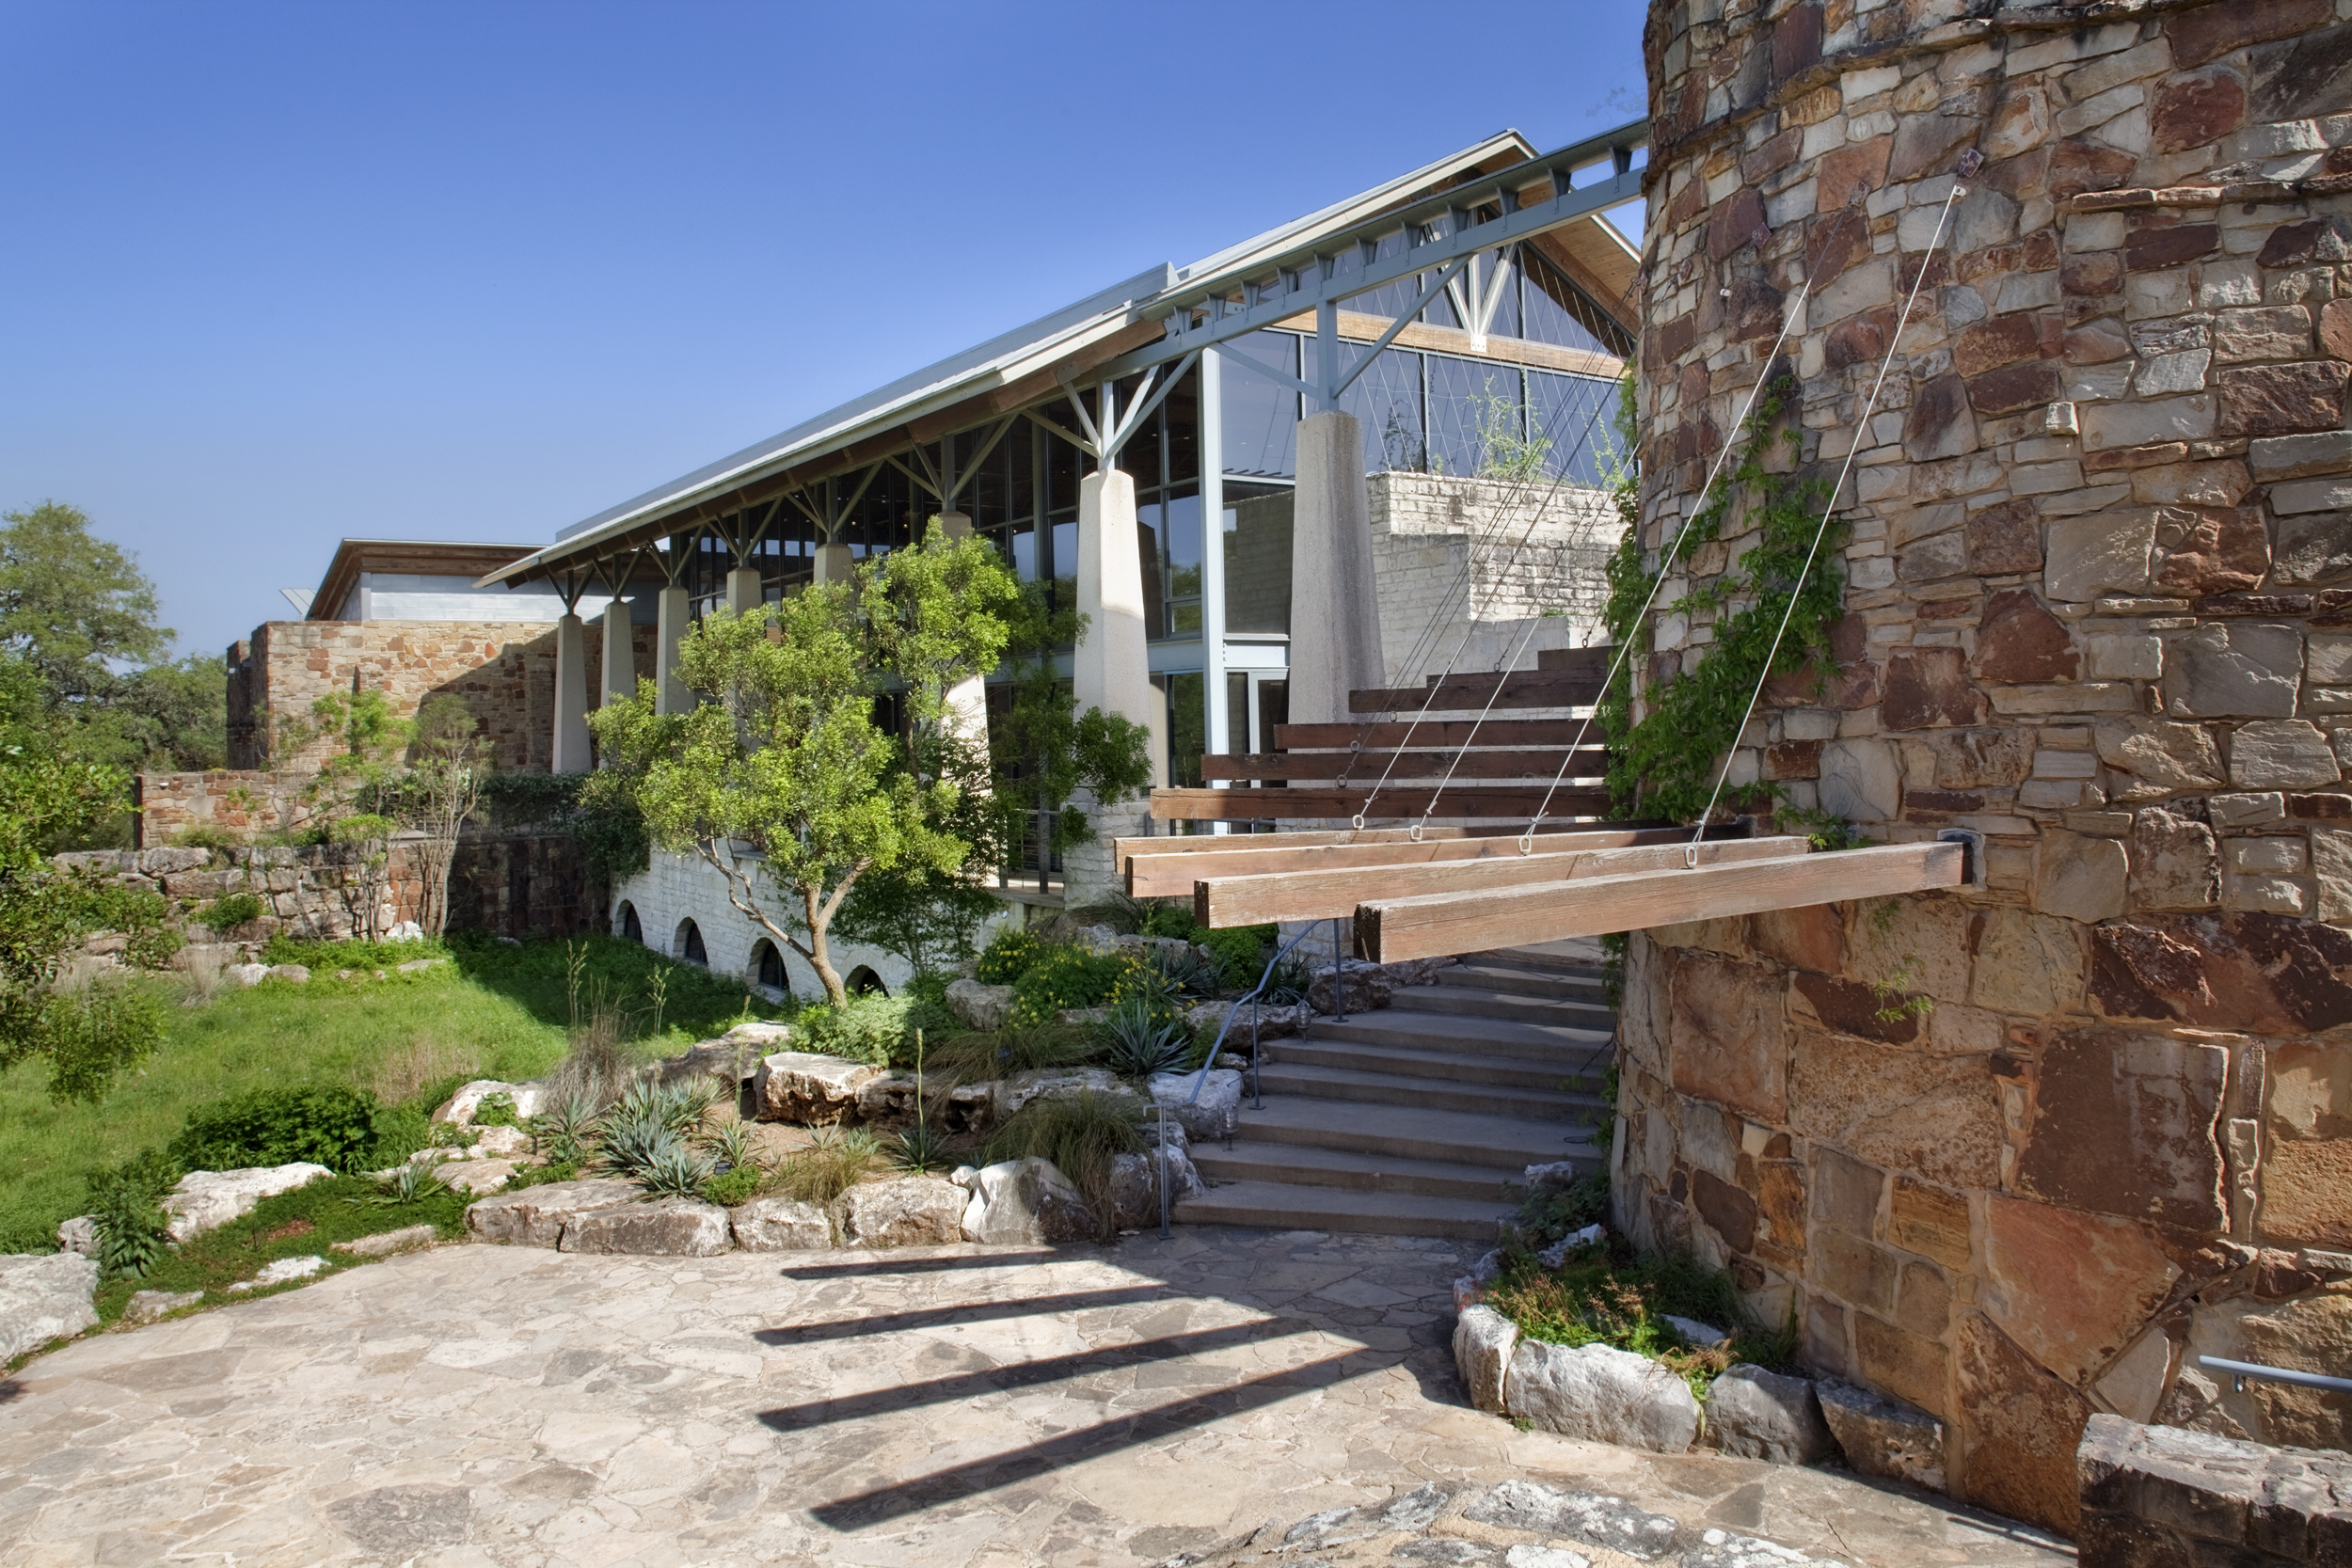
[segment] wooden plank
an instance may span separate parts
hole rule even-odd
[[[1133,859],[1221,852],[1245,847],[1253,848],[1407,843],[1413,841],[1409,827],[1386,827],[1361,830],[1293,831],[1222,836],[1206,834],[1120,837],[1113,839],[1115,864],[1123,870]],[[1432,826],[1422,831],[1422,839],[1453,839],[1504,836],[1520,831],[1507,826]]]
[[[1416,746],[1568,747],[1603,738],[1597,722],[1580,719],[1501,719],[1489,717],[1484,721],[1438,719],[1388,721],[1368,720],[1350,723],[1274,725],[1272,740],[1276,750],[1346,750],[1352,747],[1379,748]]]
[[[1407,830],[1368,830],[1362,833],[1284,833],[1114,841],[1130,895],[1135,897],[1192,896],[1195,882],[1203,878],[1319,872],[1354,866],[1410,864],[1518,857],[1518,828],[1442,831],[1432,827],[1419,843],[1412,842]],[[1690,830],[1670,826],[1603,825],[1593,829],[1535,834],[1530,852],[1543,854],[1689,841]],[[1188,844],[1202,846],[1198,852],[1181,854],[1126,854],[1126,845]],[[1709,840],[1738,835],[1718,828]]]
[[[1682,869],[1689,852],[1688,834],[1682,842],[1526,856],[1498,856],[1480,860],[1342,867],[1325,871],[1206,878],[1195,883],[1195,920],[1216,928],[1344,916],[1369,901],[1456,893],[1475,895],[1530,883],[1554,883],[1635,872]],[[1810,847],[1802,835],[1701,843],[1698,847],[1701,866],[1804,855]]]
[[[1392,781],[1445,779],[1449,774],[1456,780],[1536,779],[1548,782],[1561,775],[1563,761],[1573,759],[1566,775],[1568,779],[1597,778],[1606,772],[1607,753],[1602,748],[1589,747],[1575,751],[1482,750],[1391,752],[1387,750],[1293,752],[1203,756],[1200,775],[1206,779],[1294,780],[1337,781],[1344,774],[1352,783],[1368,785],[1385,775]]]
[[[1350,712],[1475,712],[1487,707],[1568,707],[1591,704],[1599,693],[1599,678],[1578,672],[1514,671],[1498,677],[1490,673],[1451,679],[1433,687],[1358,689],[1349,694]]]
[[[1927,841],[1756,862],[1597,877],[1581,880],[1363,902],[1355,912],[1358,956],[1381,962],[1455,954],[1960,885],[1964,878],[1965,847]]]
[[[1437,798],[1439,816],[1454,819],[1531,817],[1545,800],[1547,789],[1517,784],[1492,786],[1471,784],[1453,785],[1440,792],[1425,787],[1388,787],[1374,793],[1371,787],[1297,788],[1155,789],[1152,794],[1151,814],[1155,820],[1350,820],[1370,802],[1372,817],[1396,822],[1418,816]],[[1598,816],[1609,809],[1605,789],[1565,785],[1550,794],[1548,817]]]

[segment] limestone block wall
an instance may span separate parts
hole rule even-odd
[[[1434,623],[1438,632],[1422,659],[1424,672],[1497,668],[1517,650],[1518,666],[1533,667],[1534,651],[1601,641],[1600,617],[1606,597],[1604,565],[1624,530],[1610,495],[1579,486],[1390,471],[1369,476],[1370,511],[1384,652],[1390,680],[1407,678],[1406,657]],[[1529,620],[1541,620],[1530,638]]]
[[[348,695],[355,687],[385,692],[401,717],[412,716],[428,697],[447,692],[464,698],[493,744],[496,767],[546,771],[551,750],[554,682],[554,628],[551,623],[377,621],[266,623],[229,650],[229,761],[232,769],[314,768],[333,749],[331,738],[318,739],[294,756],[272,756],[272,737],[281,721],[309,719],[312,703],[329,692]],[[585,621],[586,662],[592,704],[601,676],[601,618]],[[642,677],[654,672],[656,627],[632,627],[637,668]]]
[[[712,973],[756,980],[755,952],[761,942],[772,941],[766,931],[729,903],[725,879],[698,857],[655,852],[646,871],[624,879],[612,895],[609,929],[623,935],[628,911],[635,911],[646,945],[673,957],[683,957],[682,924],[693,921],[701,936]],[[836,936],[830,942],[832,965],[845,978],[858,966],[871,967],[893,995],[913,976],[910,966],[899,956],[862,944],[844,942]],[[823,989],[813,969],[791,948],[777,943],[787,968],[791,994],[804,1001],[824,996]],[[1009,905],[1003,918],[1020,924],[1021,911]],[[784,908],[782,899],[769,895],[768,908]],[[983,946],[995,927],[993,921],[980,938]]]
[[[1947,1477],[1960,1495],[2063,1530],[2075,1526],[2074,1444],[2093,1411],[2305,1447],[2346,1446],[2346,1403],[2269,1384],[2238,1394],[2196,1370],[2198,1354],[2322,1369],[2352,1350],[2352,441],[2343,404],[2352,353],[2352,8],[2328,0],[2110,0],[2092,8],[1918,0],[1683,1],[1653,7],[1647,37],[1654,123],[1641,394],[1644,544],[1670,539],[1757,378],[1790,376],[1798,467],[1825,477],[1860,443],[1843,501],[1845,604],[1827,669],[1775,682],[1741,742],[1744,768],[1890,842],[1963,825],[1987,836],[1985,887],[1641,932],[1629,950],[1614,1202],[1633,1232],[1724,1262],[1768,1315],[1794,1314],[1808,1361],[1923,1408],[1943,1421]],[[1661,616],[1643,688],[1704,657],[1710,626]],[[1705,584],[1756,541],[1736,517],[1669,593]],[[1926,257],[1956,174],[1977,160],[1944,246]],[[1884,395],[1866,425],[1863,401],[1892,344]],[[1810,282],[1786,344],[1766,364],[1785,313]]]

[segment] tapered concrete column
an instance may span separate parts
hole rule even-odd
[[[588,724],[588,675],[584,641],[584,624],[577,614],[565,613],[555,625],[556,669],[550,770],[557,773],[585,772],[592,765],[591,738]]]
[[[691,619],[691,595],[685,587],[674,586],[660,590],[658,599],[657,662],[657,712],[664,715],[688,712],[694,705],[694,695],[677,676],[676,668],[680,644]]]
[[[854,559],[849,545],[826,544],[818,547],[814,559],[814,581],[820,583],[849,583],[853,579]]]
[[[602,683],[597,706],[633,696],[636,687],[631,614],[628,603],[617,596],[610,600],[602,617]]]
[[[1297,455],[1293,542],[1288,691],[1290,723],[1330,723],[1349,721],[1348,695],[1352,689],[1381,687],[1385,674],[1359,421],[1345,412],[1325,411],[1310,415],[1297,426]]]
[[[958,683],[946,694],[943,731],[973,746],[984,761],[987,754],[987,708],[984,680],[977,675]],[[939,520],[948,539],[959,542],[973,536],[974,531],[969,516],[958,512],[941,513]]]
[[[1113,467],[1087,476],[1081,483],[1077,574],[1078,609],[1089,622],[1073,655],[1073,692],[1079,712],[1094,707],[1147,726],[1152,733],[1151,755],[1164,755],[1162,705],[1150,680],[1133,478]],[[1066,901],[1073,905],[1096,901],[1120,886],[1108,840],[1147,832],[1148,806],[1139,800],[1104,809],[1081,800],[1097,832],[1096,842],[1075,847],[1064,856]]]
[[[739,614],[756,613],[763,605],[763,586],[759,570],[755,567],[738,567],[728,573],[726,580],[726,604],[729,609]]]

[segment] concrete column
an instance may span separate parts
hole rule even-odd
[[[968,742],[984,760],[987,753],[987,707],[983,677],[976,676],[956,684],[945,696],[944,732]],[[974,530],[968,515],[953,511],[940,514],[940,522],[949,541],[958,542],[973,537]]]
[[[625,600],[617,596],[610,600],[602,617],[602,685],[597,705],[601,706],[635,695],[636,684],[630,609]]]
[[[726,606],[739,614],[757,613],[764,603],[760,570],[755,567],[739,567],[729,571],[726,579]]]
[[[567,612],[556,623],[555,639],[556,658],[553,729],[549,768],[556,773],[584,772],[591,767],[591,742],[588,725],[588,677],[584,642],[584,624],[577,614]]]
[[[1152,755],[1165,753],[1163,705],[1150,680],[1133,478],[1111,467],[1086,477],[1081,483],[1077,574],[1078,608],[1089,623],[1073,655],[1073,691],[1080,713],[1091,706],[1148,726],[1152,732]],[[1097,842],[1075,847],[1064,856],[1066,901],[1073,905],[1098,900],[1120,885],[1108,840],[1147,832],[1148,808],[1141,800],[1104,809],[1081,800],[1097,830]]]
[[[818,583],[850,583],[853,580],[854,560],[849,545],[826,544],[818,547],[814,559],[814,580]]]
[[[1385,674],[1359,420],[1343,411],[1323,411],[1303,419],[1298,427],[1293,546],[1288,689],[1290,723],[1347,722],[1349,691],[1384,685]]]
[[[657,711],[663,715],[687,712],[696,704],[693,694],[676,674],[679,647],[691,616],[690,592],[680,585],[662,588],[658,598],[657,671]]]

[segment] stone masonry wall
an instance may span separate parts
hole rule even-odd
[[[2232,1563],[2265,1568],[2307,1564],[2319,1568],[2352,1560],[2352,1460],[2341,1454],[2269,1447],[2131,1422],[2110,1415],[2092,1416],[2076,1457],[2082,1502],[2079,1568],[2155,1568],[2170,1564]]]
[[[2076,1524],[2075,1442],[2094,1411],[2308,1448],[2346,1446],[2347,1402],[2270,1384],[2238,1394],[2196,1370],[2198,1354],[2324,1370],[2352,1362],[2352,441],[2343,404],[2352,351],[2352,7],[2333,0],[2128,1],[2028,7],[1953,0],[1683,0],[1653,7],[1647,38],[1654,122],[1641,403],[1645,545],[1670,540],[1758,376],[1791,376],[1797,466],[1827,478],[1858,440],[1832,669],[1775,682],[1741,742],[1745,768],[1890,842],[1962,825],[1986,835],[1986,886],[1637,933],[1628,956],[1614,1202],[1633,1232],[1729,1266],[1767,1316],[1796,1315],[1809,1362],[1921,1407],[1942,1422],[1945,1475],[1961,1496],[2065,1531]],[[1661,616],[1645,686],[1704,657],[1710,626]],[[1668,594],[1705,584],[1755,542],[1735,517]],[[1964,169],[1947,242],[1926,261],[1938,214]],[[1893,343],[1884,396],[1865,428],[1862,403]],[[1809,279],[1786,345],[1768,368],[1775,333]]]
[[[493,744],[495,766],[508,769],[546,770],[551,751],[554,681],[554,629],[552,624],[497,622],[299,622],[264,624],[229,651],[229,761],[232,769],[314,768],[334,747],[331,737],[319,738],[294,756],[272,757],[270,739],[278,723],[309,719],[312,703],[329,692],[349,695],[355,687],[387,693],[399,716],[411,717],[428,697],[445,692],[463,697]],[[601,678],[601,620],[585,622],[585,654],[592,705]],[[633,626],[636,668],[642,677],[652,673],[656,631],[651,626]]]
[[[1604,639],[1599,623],[1606,595],[1604,564],[1624,532],[1612,499],[1604,492],[1574,486],[1391,471],[1369,476],[1369,507],[1386,664],[1391,681],[1407,678],[1406,658],[1435,621],[1438,640],[1423,652],[1422,671],[1497,669],[1517,651],[1518,666],[1532,668],[1536,650],[1585,645]],[[1471,580],[1458,589],[1467,559]],[[1543,618],[1529,638],[1529,619]]]

